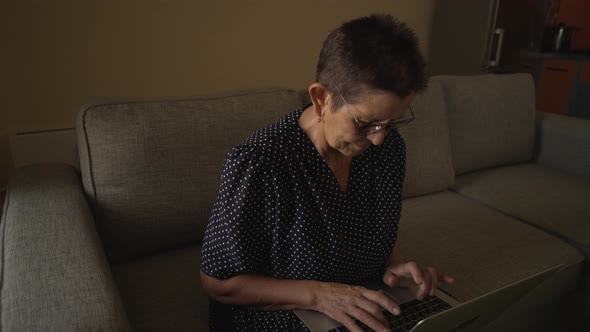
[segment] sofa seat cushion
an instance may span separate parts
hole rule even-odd
[[[160,254],[112,266],[113,273],[121,294],[129,320],[134,331],[208,331],[208,297],[201,287],[199,278],[200,258],[201,246],[192,246],[181,249],[164,252]]]
[[[431,265],[454,277],[457,281],[452,285],[443,287],[460,301],[467,301],[559,264],[577,267],[578,272],[567,276],[556,287],[549,287],[547,296],[541,296],[541,301],[545,301],[556,294],[564,293],[568,287],[575,287],[579,273],[579,267],[584,257],[577,250],[566,243],[540,230],[450,191],[428,195],[404,200],[398,236],[402,256],[407,260],[415,261],[424,266]]]
[[[534,163],[516,165],[485,170],[459,176],[453,190],[464,196],[468,197],[549,232],[563,238],[580,249],[589,252],[590,244],[590,186],[574,176]]]

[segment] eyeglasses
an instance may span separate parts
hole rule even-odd
[[[347,109],[355,121],[358,127],[358,135],[368,135],[382,131],[391,132],[389,131],[395,130],[404,126],[412,122],[415,118],[412,108],[409,106],[410,115],[406,117],[399,119],[394,120],[389,123],[381,125],[373,125],[369,123],[363,123],[363,121],[359,121],[352,111],[349,105],[343,96],[339,89],[337,85],[334,84],[337,90]]]

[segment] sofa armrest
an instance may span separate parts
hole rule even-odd
[[[541,112],[537,112],[537,129],[535,155],[536,162],[554,168],[578,175],[590,181],[590,120],[559,115]]]
[[[79,330],[122,331],[130,330],[128,319],[110,269],[99,240],[91,212],[85,198],[78,172],[70,166],[59,164],[45,164],[18,169],[9,184],[0,229],[0,291],[1,329],[7,331],[29,331],[33,330],[54,331]]]

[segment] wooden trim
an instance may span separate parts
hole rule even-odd
[[[553,70],[568,71],[573,71],[575,72],[577,68],[578,62],[577,60],[552,58],[553,59],[548,59],[544,60],[543,67],[545,69]]]
[[[547,66],[549,67],[545,67],[546,70],[557,71],[566,72],[569,70],[565,68],[551,67]]]

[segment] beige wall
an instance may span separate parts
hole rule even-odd
[[[391,13],[409,24],[417,33],[423,52],[427,55],[434,0],[302,0],[298,1],[276,0],[88,0],[24,1],[7,1],[0,5],[8,39],[8,49],[14,49],[10,59],[1,59],[7,66],[7,77],[11,83],[1,107],[0,140],[17,131],[48,129],[74,126],[76,113],[85,102],[107,97],[140,97],[193,95],[237,89],[278,86],[302,89],[313,82],[316,62],[322,42],[329,32],[345,20],[375,12]],[[6,152],[0,149],[0,161],[7,162]],[[0,173],[0,187],[5,176]]]

